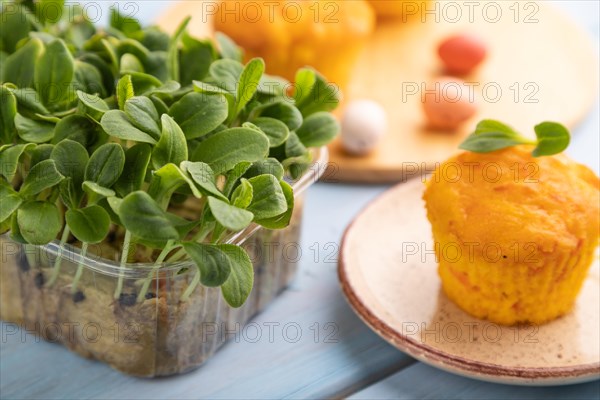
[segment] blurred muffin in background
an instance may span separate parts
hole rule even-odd
[[[365,0],[354,0],[350,1],[336,0],[301,1],[297,0],[277,0],[269,2],[253,2],[233,0],[220,1],[214,21],[215,30],[223,32],[244,48],[246,58],[261,57],[265,59],[267,66],[267,73],[284,77],[292,81],[297,70],[302,67],[311,66],[317,70],[329,81],[343,88],[347,85],[355,61],[375,27],[375,13]]]
[[[422,12],[432,0],[369,0],[369,2],[375,11],[377,17],[382,19],[401,18],[405,22],[412,19],[416,19],[420,18]]]
[[[552,320],[566,313],[572,308],[596,253],[599,236],[599,179],[592,171],[562,155],[534,158],[529,147],[520,146],[485,154],[464,152],[441,164],[429,180],[424,195],[428,217],[431,223],[439,266],[438,270],[445,293],[461,308],[474,316],[502,324],[530,323],[539,324]]]

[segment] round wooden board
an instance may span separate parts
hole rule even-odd
[[[444,295],[438,276],[430,225],[427,219],[422,196],[424,186],[419,178],[399,185],[384,193],[357,216],[346,232],[340,251],[339,274],[343,291],[355,312],[378,334],[397,348],[422,361],[450,372],[478,379],[511,384],[534,385],[562,385],[594,380],[600,377],[600,343],[596,339],[600,334],[600,271],[598,259],[593,265],[572,312],[552,322],[539,326],[506,327],[472,317],[461,310]]]
[[[369,98],[380,102],[386,110],[389,118],[389,130],[384,140],[374,153],[364,158],[347,156],[337,141],[332,145],[330,162],[337,178],[342,181],[356,181],[373,183],[401,181],[450,157],[480,119],[487,118],[497,119],[508,123],[524,133],[533,132],[533,126],[544,120],[560,122],[572,128],[583,118],[594,104],[598,91],[598,61],[592,42],[573,22],[551,6],[540,3],[526,3],[539,6],[527,9],[520,3],[519,22],[515,23],[514,2],[492,2],[501,7],[503,17],[496,23],[487,22],[482,15],[485,3],[473,11],[473,24],[468,21],[468,8],[461,6],[463,17],[459,23],[452,23],[441,18],[439,23],[432,21],[436,16],[427,16],[426,22],[414,21],[404,25],[392,22],[380,25],[357,64],[346,99]],[[437,46],[448,34],[472,31],[489,44],[489,57],[472,76],[463,77],[465,81],[481,84],[473,88],[479,108],[478,114],[454,134],[428,130],[422,109],[420,93],[410,94],[422,85],[443,73],[437,54]],[[539,22],[525,23],[526,16],[537,9],[533,17]],[[469,94],[469,86],[464,86],[462,92],[467,99]],[[493,18],[492,7],[488,7],[488,15]],[[496,88],[501,89],[501,94],[496,95]]]
[[[331,145],[330,170],[327,175],[331,180],[373,183],[398,182],[432,168],[456,152],[457,147],[481,118],[492,118],[506,122],[526,134],[533,135],[533,126],[545,119],[560,122],[572,128],[582,119],[594,104],[598,91],[598,59],[591,40],[585,32],[553,6],[535,2],[492,1],[488,2],[439,2],[427,5],[427,9],[435,12],[411,19],[407,24],[397,20],[381,21],[356,65],[352,80],[344,96],[346,102],[353,99],[368,98],[381,102],[389,117],[389,130],[377,150],[367,157],[354,157],[346,155],[337,141]],[[436,52],[439,42],[449,34],[472,31],[489,44],[489,58],[472,76],[462,77],[470,85],[462,87],[462,95],[468,98],[472,91],[479,106],[479,113],[455,133],[435,132],[427,128],[421,105],[420,87],[443,73]],[[158,24],[168,31],[173,31],[184,16],[192,15],[190,30],[193,35],[206,36],[211,34],[212,24],[203,1],[180,1],[160,17]]]

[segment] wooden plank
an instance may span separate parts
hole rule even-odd
[[[493,399],[542,399],[546,398],[559,399],[591,399],[600,397],[600,381],[591,382],[578,385],[555,387],[528,387],[496,384],[478,381],[450,374],[421,363],[418,363],[395,374],[353,395],[349,399],[355,400],[366,399],[370,400],[385,399],[474,399],[478,400]]]

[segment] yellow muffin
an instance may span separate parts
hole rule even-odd
[[[246,58],[259,57],[264,58],[267,66],[267,73],[284,77],[294,81],[296,71],[300,68],[310,66],[316,69],[329,81],[336,84],[343,89],[347,85],[354,62],[375,27],[375,13],[365,0],[344,1],[338,0],[299,1],[295,0],[277,0],[263,3],[235,0],[219,2],[219,8],[214,20],[215,30],[224,32],[245,49]]]
[[[530,323],[539,324],[552,320],[568,312],[572,307],[596,254],[599,236],[599,179],[592,171],[563,155],[535,158],[531,156],[531,146],[519,146],[485,154],[464,152],[441,164],[429,180],[424,195],[428,217],[431,223],[439,265],[438,270],[445,293],[461,308],[474,316],[502,324]]]
[[[403,22],[413,18],[418,20],[426,10],[435,10],[435,7],[428,7],[431,2],[430,0],[425,1],[403,0],[369,0],[369,4],[372,6],[376,13],[377,17],[385,19],[390,18],[398,18],[402,17]]]

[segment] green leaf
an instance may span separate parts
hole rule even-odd
[[[63,16],[65,0],[39,0],[36,4],[36,9],[38,18],[46,23],[55,24],[60,21]]]
[[[159,87],[155,88],[148,94],[169,95],[176,95],[176,91],[177,93],[181,88],[181,84],[176,81],[171,80],[167,81]]]
[[[10,82],[21,88],[26,88],[33,87],[34,81],[34,72],[39,59],[44,50],[44,45],[41,40],[33,38],[6,59],[2,64],[0,80],[4,82]]]
[[[244,209],[248,207],[251,203],[253,198],[253,188],[251,184],[245,179],[241,179],[240,185],[235,189],[231,197],[231,204],[236,207]]]
[[[252,165],[243,176],[247,178],[250,178],[261,175],[268,174],[272,175],[278,180],[283,179],[284,173],[284,168],[278,160],[274,158],[266,158],[268,159],[261,160],[254,163]]]
[[[77,48],[83,47],[86,41],[90,39],[96,33],[96,29],[93,23],[85,18],[85,10],[74,6],[76,12],[72,14],[75,20],[66,28],[65,36],[68,42],[71,42]]]
[[[93,244],[102,242],[108,236],[111,221],[108,213],[101,207],[97,205],[93,205],[82,209],[71,209],[66,212],[65,218],[72,234],[81,242]]]
[[[94,182],[103,187],[110,188],[119,178],[122,173],[125,161],[125,154],[121,146],[115,143],[107,143],[98,148],[92,155],[90,158],[85,171],[85,180]]]
[[[256,221],[275,217],[287,211],[287,202],[281,186],[279,182],[274,176],[265,174],[248,179],[253,188],[253,201],[247,209],[253,213]]]
[[[495,120],[491,120],[483,120],[478,123],[475,130],[474,134],[478,135],[485,133],[502,133],[508,137],[520,137],[519,133],[515,131],[512,127]]]
[[[184,161],[187,161],[188,157],[187,142],[182,130],[170,116],[165,114],[161,117],[162,127],[162,134],[159,141],[154,148],[152,154],[152,162],[154,169],[158,170],[163,166],[169,163],[177,165]]]
[[[288,158],[283,161],[282,164],[289,174],[292,179],[294,180],[298,179],[310,168],[312,160],[310,153],[306,153],[305,155],[296,157]]]
[[[272,105],[267,104],[254,111],[258,112],[261,117],[269,117],[280,121],[287,125],[289,131],[294,131],[302,125],[303,121],[303,117],[299,110],[291,104],[282,101],[271,104]]]
[[[54,136],[55,124],[42,121],[37,121],[24,117],[20,114],[17,114],[14,121],[18,135],[24,141],[32,143],[44,143],[50,141]]]
[[[169,112],[169,108],[165,102],[159,97],[156,95],[150,95],[149,97],[153,103],[159,115],[166,114],[170,113]]]
[[[80,186],[84,180],[85,170],[89,160],[89,157],[87,151],[80,143],[66,139],[57,144],[54,148],[51,154],[51,159],[55,161],[57,169],[63,176],[73,178],[75,186]]]
[[[124,110],[124,106],[126,101],[130,98],[134,96],[134,89],[131,75],[125,75],[118,81],[117,86],[117,90],[116,95],[119,107],[120,110]]]
[[[127,38],[119,41],[116,47],[117,53],[121,56],[127,53],[129,53],[136,57],[142,64],[146,64],[151,53],[146,47],[136,40]]]
[[[62,221],[60,213],[57,207],[53,204],[46,202],[36,201],[33,201],[22,204],[17,212],[17,220],[20,234],[29,244],[36,245],[43,245],[47,244],[56,238],[62,227]]]
[[[214,197],[209,197],[208,202],[211,212],[219,224],[228,229],[236,232],[244,229],[252,222],[254,215],[249,211],[236,207]]]
[[[234,166],[234,168],[227,172],[226,177],[226,182],[224,187],[223,192],[225,196],[229,196],[233,190],[236,185],[238,181],[248,170],[253,164],[249,162],[242,162]]]
[[[17,102],[16,98],[12,92],[3,86],[0,86],[0,143],[4,144],[13,142],[17,133],[14,120],[17,114]]]
[[[263,134],[252,129],[244,128],[231,128],[220,132],[212,136],[200,143],[193,156],[193,161],[201,161],[207,163],[218,174],[229,170],[239,163],[244,161],[249,162],[254,162],[264,158],[268,154],[269,146],[268,138]]]
[[[291,85],[289,81],[281,77],[264,74],[263,75],[260,80],[258,87],[258,93],[270,97],[269,101],[279,97],[288,97],[287,91],[290,86]]]
[[[59,109],[72,98],[71,87],[73,81],[75,64],[72,56],[66,45],[62,39],[56,39],[48,44],[44,53],[40,58],[35,69],[35,79],[37,92],[41,95],[42,103],[53,110]]]
[[[122,199],[115,197],[100,199],[97,204],[105,209],[109,215],[113,223],[117,225],[123,226],[123,225],[117,213],[121,203],[122,203]]]
[[[54,149],[54,145],[50,144],[42,144],[37,146],[29,152],[30,156],[30,167],[32,167],[43,161],[51,158],[51,154]]]
[[[188,16],[182,21],[171,38],[169,46],[168,55],[167,61],[169,78],[176,81],[180,81],[179,66],[179,43],[190,21],[191,17]]]
[[[169,113],[182,129],[187,139],[190,140],[201,137],[214,130],[226,120],[228,116],[228,103],[225,97],[219,94],[210,94],[192,92],[187,94],[171,106]]]
[[[100,199],[105,198],[114,197],[116,193],[111,189],[101,186],[94,182],[90,181],[84,181],[82,185],[83,190],[87,193],[89,198],[88,200],[88,204],[93,203],[93,204],[97,203]]]
[[[51,188],[59,184],[64,178],[57,169],[54,160],[45,160],[35,165],[30,171],[25,179],[24,183],[19,192],[22,197],[26,198],[34,196],[49,188]]]
[[[181,170],[175,164],[167,164],[153,174],[152,179],[148,188],[147,192],[157,203],[161,208],[166,210],[173,195],[177,189],[184,185],[188,186],[192,193],[197,198],[201,198],[202,194],[197,188],[193,181]]]
[[[210,41],[201,41],[193,38],[185,32],[182,38],[183,47],[180,51],[180,81],[183,86],[187,86],[195,80],[203,80],[208,73],[210,65],[216,58],[215,49]]]
[[[496,132],[490,131],[471,135],[465,139],[458,148],[479,153],[486,153],[510,147],[521,144],[531,144],[531,141],[528,140],[519,136],[515,136],[506,132]]]
[[[296,132],[298,137],[304,146],[309,147],[319,147],[327,144],[340,132],[340,126],[336,119],[328,112],[318,112],[311,115],[305,119],[302,125]]]
[[[253,97],[257,90],[261,78],[265,69],[265,64],[263,59],[259,58],[254,58],[247,63],[242,72],[239,81],[237,89],[237,105],[235,114],[238,115],[243,110],[246,105]]]
[[[31,143],[27,144],[19,144],[7,147],[1,148],[0,153],[0,174],[6,178],[8,182],[11,182],[15,176],[18,167],[19,161],[21,157],[25,151],[36,147]]]
[[[51,114],[46,108],[40,101],[40,97],[35,89],[29,88],[21,88],[13,90],[13,94],[14,94],[17,100],[19,110],[27,110],[33,113],[44,115]]]
[[[228,256],[218,246],[195,243],[182,243],[186,252],[199,269],[201,283],[205,286],[210,287],[217,287],[222,285],[229,277],[231,270],[231,262]]]
[[[116,7],[111,7],[110,12],[110,26],[124,33],[125,35],[130,36],[136,33],[141,30],[141,26],[137,20],[128,16],[121,14]]]
[[[243,55],[242,49],[236,45],[234,41],[225,34],[221,32],[216,32],[215,37],[219,46],[221,54],[223,58],[228,59],[234,60],[240,62],[242,61]]]
[[[79,90],[83,90],[87,93],[98,93],[102,96],[106,96],[106,91],[103,86],[102,81],[102,76],[99,70],[91,64],[77,60],[75,60],[74,79],[75,85]]]
[[[245,67],[240,62],[229,59],[221,59],[212,63],[209,69],[210,74],[220,88],[224,89],[231,94],[236,95],[237,93],[237,88],[240,77]]]
[[[3,222],[9,219],[13,213],[17,210],[22,203],[22,199],[10,186],[0,185],[0,222]]]
[[[196,81],[193,81],[194,90],[199,93],[216,94],[230,95],[230,93],[226,90],[220,88],[211,84],[194,80]]]
[[[179,240],[179,234],[166,215],[166,214],[152,198],[145,192],[139,190],[128,195],[122,202],[118,208],[118,214],[122,222],[126,229],[132,232],[132,234],[143,239],[154,241]]]
[[[293,214],[294,208],[294,197],[293,188],[289,184],[284,181],[280,181],[280,184],[287,203],[287,210],[283,213],[275,217],[258,220],[257,219],[256,223],[268,229],[282,229],[289,226]]]
[[[168,63],[168,52],[164,51],[154,51],[149,53],[147,59],[144,63],[146,74],[156,79],[160,83],[157,85],[155,85],[156,88],[161,87],[165,81],[169,80]],[[134,89],[136,86],[136,81],[135,76],[133,77]],[[140,93],[145,93],[145,91],[140,91]]]
[[[285,156],[287,158],[293,158],[302,157],[308,154],[308,150],[303,144],[296,133],[292,131],[289,137],[284,146]]]
[[[99,134],[98,129],[95,123],[83,115],[74,114],[61,119],[55,126],[54,131],[53,143],[56,144],[66,139],[69,139],[78,143],[87,148],[96,143],[99,139]]]
[[[87,63],[92,65],[96,67],[100,73],[102,77],[102,85],[107,94],[114,94],[116,89],[116,84],[115,77],[116,67],[113,66],[109,55],[106,60],[98,54],[94,53],[87,52],[82,54],[78,58],[79,60]],[[103,44],[100,44],[100,48],[105,48]]]
[[[140,72],[144,74],[145,70],[142,64],[138,58],[132,54],[126,53],[121,56],[120,63],[120,73],[123,75],[131,73]]]
[[[535,157],[554,155],[562,152],[567,148],[570,142],[570,135],[568,130],[561,124],[553,122],[544,122],[535,126],[535,131],[538,141],[537,145],[532,154]]]
[[[262,130],[261,131],[265,133],[269,139],[270,147],[277,147],[284,143],[288,138],[290,132],[286,124],[280,121],[273,118],[265,117],[260,117],[252,120],[252,123]]]
[[[80,204],[84,194],[81,186],[75,186],[72,178],[68,177],[61,181],[58,187],[59,189],[59,194],[62,201],[67,208],[78,208]]]
[[[300,110],[303,116],[307,117],[315,113],[322,111],[332,111],[338,106],[340,99],[339,89],[335,84],[327,82],[320,74],[316,73],[316,80],[309,94],[303,96],[301,100],[296,103],[296,107]]]
[[[77,92],[77,96],[80,102],[79,110],[84,113],[96,121],[100,121],[102,117],[109,109],[109,108],[105,101],[97,95],[85,93],[79,90]]]
[[[108,135],[124,140],[126,140],[143,143],[156,144],[157,142],[152,136],[135,127],[129,120],[127,116],[123,111],[117,110],[112,110],[105,113],[101,120],[101,125]]]
[[[180,238],[185,238],[192,230],[198,226],[201,220],[189,221],[176,215],[170,213],[166,213],[167,217],[178,232]]]
[[[16,49],[18,43],[23,39],[27,37],[32,28],[32,17],[30,12],[23,6],[17,3],[12,2],[10,3],[0,3],[2,10],[0,14],[0,20],[3,22],[0,25],[0,49],[9,53],[13,53]]]
[[[123,172],[114,186],[115,189],[120,196],[124,197],[130,193],[141,189],[145,179],[151,156],[151,147],[147,144],[141,143],[133,146],[125,152],[125,164]]]
[[[309,96],[312,92],[317,80],[317,76],[314,70],[310,68],[302,68],[297,71],[295,78],[295,90],[293,96],[296,103],[302,103],[307,101]]]
[[[215,181],[215,174],[208,164],[201,162],[183,162],[181,165],[181,170],[188,174],[192,179],[204,193],[214,196],[222,200],[227,201],[227,197],[222,194],[217,187]]]
[[[220,287],[224,298],[230,306],[236,308],[240,307],[244,304],[252,290],[254,281],[254,269],[249,256],[241,247],[229,244],[217,245],[221,250],[225,252],[229,258],[231,263],[231,272],[226,282]]]
[[[14,212],[11,218],[10,227],[10,238],[15,242],[23,244],[28,244],[27,240],[22,236],[18,223],[18,212]]]
[[[154,76],[147,73],[134,72],[130,73],[132,81],[133,86],[135,93],[138,93],[146,95],[151,93],[156,89],[162,86],[162,82]]]
[[[140,96],[136,96],[126,100],[124,107],[124,111],[133,125],[144,132],[150,134],[153,138],[158,140],[161,135],[161,130],[158,123],[159,119],[159,115],[153,102],[148,97]]]

